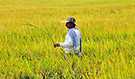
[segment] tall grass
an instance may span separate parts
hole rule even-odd
[[[119,4],[114,3],[106,5],[108,3],[91,5],[86,0],[81,2],[74,6],[68,6],[68,4],[73,4],[68,1],[64,4],[65,3],[61,0],[64,3],[60,5],[57,4],[53,6],[51,2],[46,5],[42,5],[38,4],[35,0],[29,2],[34,5],[29,5],[24,2],[20,5],[24,5],[24,7],[17,5],[16,2],[11,2],[6,0],[11,5],[7,5],[4,1],[1,5],[6,5],[0,7],[0,79],[29,79],[27,78],[34,79],[134,79],[135,77],[135,39],[135,14],[135,7],[134,3],[126,4],[126,0],[118,2]],[[58,48],[54,48],[52,40],[56,42],[64,41],[65,35],[67,30],[63,22],[68,16],[72,16],[76,17],[77,21],[77,28],[79,28],[82,33],[83,39],[83,57],[79,58],[75,55],[72,56],[68,55],[66,61],[64,58],[64,51]]]

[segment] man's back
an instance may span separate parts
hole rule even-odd
[[[72,28],[71,30],[70,28],[66,36],[65,43],[68,43],[72,46],[70,48],[66,48],[66,50],[72,50],[76,53],[82,52],[81,51],[81,46],[82,48],[81,43],[81,38],[82,40],[81,34],[79,30],[75,28]]]

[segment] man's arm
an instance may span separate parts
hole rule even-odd
[[[73,47],[73,45],[70,41],[67,42],[59,43],[61,45],[59,46],[65,48],[69,48]]]
[[[54,47],[58,47],[69,48],[73,47],[73,45],[71,41],[65,41],[67,42],[62,42],[56,43],[55,42]]]
[[[73,42],[72,37],[70,32],[69,31],[64,42],[56,43],[55,42],[54,47],[58,47],[69,48],[73,47]]]

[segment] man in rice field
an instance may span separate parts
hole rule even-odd
[[[75,18],[71,17],[67,17],[69,18],[66,20],[66,26],[68,29],[68,31],[64,42],[55,43],[54,46],[55,47],[61,47],[65,49],[65,53],[75,54],[79,56],[80,57],[82,53],[81,54],[82,50],[82,37],[80,32],[76,27],[75,21],[76,22]]]

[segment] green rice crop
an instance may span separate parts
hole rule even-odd
[[[66,0],[68,1],[60,0],[28,0],[30,1],[24,0],[15,0],[13,1],[7,0],[0,1],[0,79],[135,79],[135,0],[109,0],[111,1],[103,0]],[[79,58],[75,55],[70,56],[69,54],[66,61],[64,58],[64,51],[58,48],[53,48],[53,41],[55,42],[64,41],[67,30],[64,21],[69,16],[74,16],[77,20],[77,28],[79,28],[82,33],[83,39],[83,57]]]

